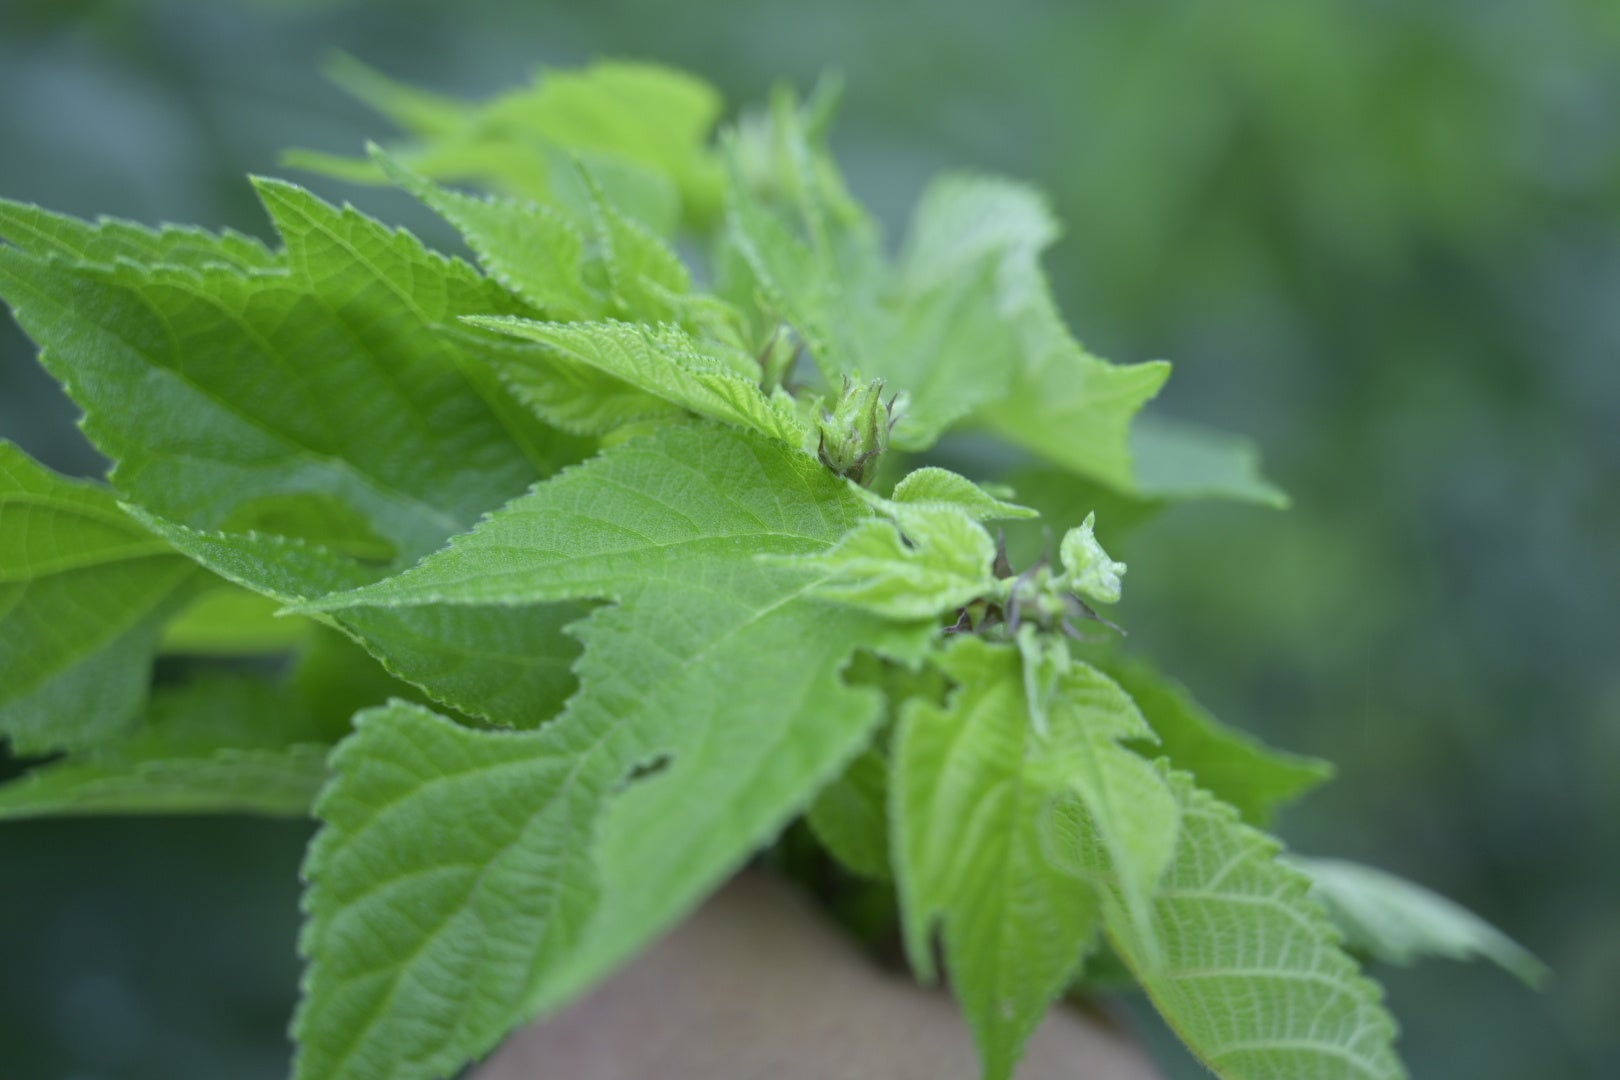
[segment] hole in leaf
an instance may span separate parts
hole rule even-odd
[[[625,782],[626,786],[657,775],[665,771],[673,761],[671,755],[664,753],[637,764],[626,777]]]

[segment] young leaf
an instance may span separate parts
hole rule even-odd
[[[897,620],[926,619],[953,610],[991,591],[995,584],[993,565],[996,551],[993,539],[969,514],[953,505],[931,506],[907,506],[899,523],[872,518],[860,523],[829,550],[795,560],[826,579],[814,589],[817,595]]]
[[[1027,711],[1018,651],[962,637],[944,654],[941,664],[958,685],[946,707],[919,700],[906,707],[894,745],[891,808],[893,857],[911,963],[921,977],[933,977],[930,935],[939,923],[952,983],[978,1044],[986,1080],[1007,1080],[1044,1011],[1070,981],[1099,922],[1092,886],[1070,869],[1058,866],[1049,855],[1050,829],[1066,781],[1037,739]]]
[[[938,212],[938,200],[926,196],[912,227],[912,253],[897,266],[888,265],[877,248],[875,228],[843,192],[827,152],[808,132],[801,111],[778,104],[766,138],[775,149],[749,167],[747,140],[734,141],[726,243],[777,312],[800,333],[827,379],[877,377],[908,394],[894,431],[895,444],[906,449],[925,449],[952,423],[1006,392],[1019,344],[998,310],[993,278],[1002,259],[1027,241],[1022,222],[1008,222],[1009,232],[1000,234],[993,224],[956,247],[951,237],[962,222]],[[994,219],[999,206],[972,207]],[[769,205],[773,194],[783,206]]]
[[[370,151],[389,178],[424,202],[458,229],[490,275],[541,308],[551,320],[578,321],[615,317],[654,322],[683,320],[690,302],[691,275],[668,242],[625,213],[608,198],[597,179],[580,165],[576,170],[585,192],[582,206],[472,196],[440,187],[403,167],[375,146]]]
[[[487,1049],[509,1026],[578,993],[673,921],[793,815],[858,752],[882,714],[876,694],[844,686],[838,672],[862,642],[915,653],[927,640],[927,626],[895,631],[857,612],[826,605],[809,595],[816,578],[800,567],[752,560],[753,551],[806,552],[827,547],[867,512],[863,501],[804,454],[740,429],[692,424],[623,443],[537,487],[405,575],[311,607],[612,599],[574,631],[583,643],[579,690],[557,720],[524,736],[466,732],[422,714],[375,716],[339,760],[354,762],[350,779],[339,779],[322,814],[332,827],[311,858],[310,975],[298,1030],[306,1046],[300,1076],[309,1080],[353,1070],[398,1078],[436,1075]],[[387,916],[397,903],[426,913],[406,921]],[[426,830],[438,840],[406,843]]]
[[[1056,228],[1040,197],[1023,186],[987,178],[947,178],[925,192],[910,230],[907,251],[897,267],[884,264],[866,219],[842,209],[813,165],[831,171],[827,156],[806,134],[797,112],[779,109],[772,115],[778,139],[798,152],[763,158],[767,176],[750,179],[741,144],[733,144],[726,244],[768,302],[804,337],[823,373],[880,377],[909,396],[893,436],[901,449],[924,449],[957,422],[977,422],[1077,473],[1128,491],[1135,489],[1128,443],[1130,420],[1169,375],[1164,363],[1116,367],[1089,355],[1067,334],[1038,264],[1040,252],[1056,237]],[[758,193],[770,181],[793,192],[795,215],[774,211]]]
[[[204,586],[205,574],[121,511],[112,494],[98,485],[64,478],[35,463],[13,444],[0,441],[0,732],[19,754],[34,754],[92,745],[126,730],[137,719],[146,698],[152,660],[164,620]]]
[[[1239,821],[1236,811],[1196,788],[1186,773],[1169,772],[1168,779],[1181,808],[1182,827],[1174,858],[1153,903],[1152,927],[1158,947],[1155,960],[1134,921],[1123,912],[1117,887],[1106,889],[1104,910],[1108,937],[1166,1020],[1199,1059],[1224,1080],[1395,1080],[1406,1075],[1392,1047],[1397,1028],[1381,1003],[1380,988],[1360,974],[1322,910],[1308,895],[1310,879],[1277,859],[1278,842]],[[1090,870],[1104,880],[1112,876],[1107,857],[1100,848],[1082,847]]]
[[[1132,419],[1138,410],[1158,392],[1169,373],[1169,366],[1159,361],[1118,367],[1090,355],[1068,337],[1053,313],[1049,328],[1043,335],[1033,331],[1008,395],[982,409],[977,417],[999,435],[1084,477],[1127,492],[1137,490],[1128,436]]]
[[[803,441],[805,430],[788,398],[767,396],[756,382],[702,349],[698,342],[676,327],[614,322],[561,324],[514,318],[471,318],[467,322],[545,345],[565,359],[600,371],[674,406],[705,417],[747,428],[796,447]]]
[[[1058,231],[1039,195],[1020,185],[989,179],[953,178],[938,182],[923,205],[930,213],[913,227],[918,265],[989,266],[993,271],[982,292],[990,299],[990,319],[1007,340],[998,351],[1008,375],[1005,382],[967,397],[978,419],[1004,437],[1081,475],[1129,492],[1136,483],[1129,446],[1131,420],[1139,408],[1157,392],[1170,371],[1163,362],[1117,367],[1091,356],[1068,334],[1039,264],[1040,252],[1054,240]],[[943,392],[954,398],[960,389],[948,383]]]
[[[666,234],[681,220],[699,225],[713,216],[719,204],[719,170],[706,144],[722,105],[716,91],[686,74],[648,64],[601,61],[581,71],[546,71],[530,86],[473,106],[395,83],[347,58],[332,69],[332,76],[348,90],[417,138],[390,152],[414,170],[436,180],[471,180],[541,202],[551,201],[559,184],[567,184],[573,158],[583,159],[607,181],[616,201],[636,207],[640,218]],[[368,162],[299,150],[284,157],[290,164],[356,181],[381,181],[382,170]]]
[[[1277,809],[1331,778],[1334,770],[1327,761],[1268,748],[1247,733],[1224,726],[1196,702],[1184,688],[1160,674],[1144,660],[1116,656],[1093,661],[1131,695],[1158,739],[1157,751],[1167,757],[1175,768],[1192,773],[1199,786],[1221,801],[1234,807],[1246,822],[1260,827],[1267,824]]]
[[[1180,810],[1160,771],[1126,746],[1152,740],[1152,733],[1132,699],[1116,684],[1088,663],[1060,663],[1051,681],[1052,694],[1044,704],[1050,728],[1050,744],[1044,748],[1085,811],[1085,828],[1079,830],[1088,847],[1108,854],[1116,896],[1136,929],[1136,940],[1146,956],[1156,951],[1156,932],[1151,916],[1153,898],[1178,846]]]
[[[577,221],[557,207],[520,199],[475,196],[436,185],[400,165],[376,149],[372,155],[387,176],[436,212],[459,231],[487,273],[508,289],[540,308],[549,318],[565,321],[599,318],[607,313],[608,299],[591,279],[606,277],[603,273],[587,273],[587,248],[585,232]]]
[[[1130,448],[1135,470],[1135,492],[1146,498],[1168,500],[1200,498],[1223,498],[1282,508],[1289,504],[1286,494],[1260,474],[1258,452],[1252,441],[1238,436],[1149,412],[1137,418],[1130,432]]]
[[[1311,893],[1345,934],[1348,944],[1384,962],[1406,965],[1429,955],[1461,960],[1487,959],[1534,987],[1542,986],[1550,976],[1545,965],[1521,946],[1467,909],[1425,888],[1372,867],[1336,859],[1291,857],[1288,861],[1309,876],[1313,883]]]
[[[905,507],[932,507],[946,505],[958,507],[978,521],[1005,519],[1030,519],[1038,516],[1036,511],[995,497],[976,484],[957,474],[941,468],[929,466],[917,469],[909,473],[897,483],[889,497],[889,502]]]
[[[574,214],[558,206],[511,200],[483,199],[444,189],[404,169],[378,150],[373,153],[388,175],[446,218],[462,234],[492,276],[539,307],[551,320],[573,322],[628,316],[643,322],[675,321],[693,330],[724,330],[741,317],[717,298],[689,294],[690,275],[669,246],[615,208],[593,183],[585,212]],[[516,354],[500,368],[510,387],[546,421],[569,431],[601,436],[634,422],[678,415],[680,405],[598,363],[580,359],[568,348],[550,348],[541,356]],[[522,328],[496,318],[489,328],[522,338]],[[759,365],[750,358],[748,375],[757,382]],[[696,352],[696,343],[680,351]]]
[[[277,816],[305,815],[326,777],[325,759],[336,729],[317,705],[288,687],[255,677],[215,677],[155,694],[145,723],[135,733],[33,769],[20,779],[0,787],[0,818],[95,814],[247,813]]]
[[[1005,396],[1024,353],[1016,327],[1046,298],[1046,283],[1039,265],[1039,254],[1056,239],[1059,230],[1042,198],[1029,187],[1001,180],[961,176],[940,178],[929,185],[915,211],[897,272],[906,320],[895,336],[904,346],[889,345],[869,374],[880,374],[910,392],[909,413],[896,432],[902,445],[923,447],[964,416]]]

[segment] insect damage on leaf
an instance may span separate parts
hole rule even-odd
[[[1376,955],[1478,954],[1535,977],[1533,958],[1456,907],[1363,868],[1314,863],[1315,889],[1257,826],[1328,771],[1218,725],[1184,691],[1084,626],[1121,599],[1124,568],[1096,540],[1094,511],[1203,495],[1279,503],[1241,439],[1135,418],[1169,373],[1165,364],[1115,366],[1083,350],[1063,323],[1039,262],[1059,228],[1040,195],[1008,180],[951,176],[928,186],[897,255],[844,184],[827,145],[833,94],[801,104],[787,90],[714,137],[720,98],[699,80],[644,64],[598,63],[475,106],[411,90],[346,60],[339,78],[410,136],[361,160],[299,155],[304,166],[404,188],[460,232],[477,265],[433,253],[413,236],[279,180],[256,185],[280,241],[67,217],[0,200],[0,292],[114,465],[105,485],[65,480],[0,442],[0,731],[21,753],[67,752],[0,789],[0,817],[103,812],[313,812],[322,824],[308,854],[296,1080],[437,1080],[487,1052],[516,1026],[564,1006],[630,958],[802,816],[831,856],[893,891],[913,967],[933,979],[936,939],[989,1080],[1010,1078],[1028,1037],[1105,937],[1193,1052],[1229,1080],[1398,1077],[1391,1020],[1328,920]],[[940,468],[934,446],[959,431],[1036,459],[1031,503],[1072,513],[1056,552],[1015,571],[992,523],[1039,519],[1012,491]],[[284,679],[210,671],[151,692],[157,650],[260,664],[293,658]]]

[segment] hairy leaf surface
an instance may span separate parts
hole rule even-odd
[[[940,921],[953,984],[978,1040],[987,1078],[1007,1077],[1047,1006],[1073,977],[1099,918],[1095,879],[1081,859],[1081,849],[1107,851],[1123,905],[1150,952],[1154,930],[1144,916],[1176,842],[1179,810],[1156,770],[1118,743],[1147,730],[1126,696],[1097,671],[1078,663],[1054,670],[1042,728],[1031,701],[1028,650],[968,637],[954,640],[938,663],[958,687],[944,707],[920,698],[906,707],[895,745],[891,799],[894,857],[912,964],[925,976],[933,970],[927,943],[935,920]]]
[[[121,493],[154,515],[187,528],[287,536],[339,550],[344,532],[368,551],[387,544],[405,561],[419,556],[578,451],[541,427],[499,388],[477,354],[506,348],[496,341],[478,342],[453,322],[457,314],[511,308],[506,294],[464,265],[428,253],[409,235],[393,232],[351,211],[339,211],[288,185],[264,181],[259,189],[287,245],[282,269],[249,271],[211,264],[196,267],[71,265],[37,258],[16,247],[0,248],[0,292],[11,299],[19,321],[43,346],[42,358],[86,411],[85,431],[117,463],[111,479]]]
[[[816,589],[816,594],[896,620],[925,619],[958,608],[990,590],[995,582],[993,567],[995,544],[983,527],[964,510],[953,505],[906,506],[899,523],[871,518],[860,523],[829,550],[796,560],[826,578]]]
[[[1278,842],[1240,821],[1235,811],[1197,788],[1187,774],[1171,772],[1168,777],[1181,807],[1182,829],[1174,857],[1152,909],[1159,958],[1153,959],[1134,922],[1121,909],[1117,889],[1109,888],[1105,914],[1109,938],[1170,1025],[1204,1063],[1226,1080],[1390,1080],[1406,1075],[1393,1050],[1396,1026],[1382,1005],[1380,992],[1341,948],[1339,935],[1309,893],[1309,878],[1277,859]],[[1106,879],[1112,872],[1099,848],[1085,849],[1095,874]]]
[[[920,700],[907,707],[895,742],[891,798],[893,856],[912,967],[925,978],[933,975],[930,936],[939,923],[953,988],[972,1027],[988,1080],[1009,1078],[1029,1035],[1079,967],[1086,944],[1098,926],[1098,910],[1092,887],[1072,869],[1056,864],[1048,851],[1065,780],[1036,738],[1026,705],[1018,651],[962,638],[947,652],[942,665],[959,686],[945,708]]]
[[[181,551],[234,582],[284,600],[355,587],[410,564],[542,476],[583,455],[586,444],[543,425],[501,385],[493,359],[529,348],[460,325],[460,314],[528,310],[494,283],[353,211],[334,208],[289,185],[263,181],[259,191],[287,245],[275,269],[245,269],[208,258],[194,266],[89,265],[39,259],[17,247],[0,248],[0,293],[12,298],[20,321],[44,346],[43,358],[87,412],[86,431],[116,463],[112,480],[147,525]],[[564,667],[574,651],[553,622],[499,608],[482,619],[428,612],[373,619],[374,650],[407,679],[440,679],[438,698],[501,723],[528,726],[554,712],[571,685]],[[518,709],[513,690],[530,677],[546,683],[551,700]]]
[[[932,507],[946,505],[958,507],[978,521],[1034,518],[1038,516],[1036,511],[998,498],[962,476],[942,468],[929,466],[913,470],[896,484],[889,498],[889,502],[905,507]]]
[[[857,644],[876,641],[912,651],[928,639],[925,626],[898,637],[867,616],[813,599],[814,577],[800,568],[755,560],[757,551],[804,552],[827,547],[869,511],[847,486],[800,452],[740,430],[702,425],[674,427],[622,444],[536,488],[412,571],[318,606],[519,603],[595,598],[615,600],[578,626],[580,688],[559,718],[528,736],[465,732],[421,714],[370,721],[350,751],[356,778],[393,752],[413,754],[410,770],[379,766],[389,784],[411,782],[410,796],[378,796],[361,780],[341,780],[332,790],[329,836],[311,857],[310,980],[299,1029],[305,1048],[301,1077],[327,1077],[349,1066],[380,1076],[431,1076],[483,1051],[512,1024],[570,998],[674,920],[796,813],[858,752],[882,714],[876,694],[844,685],[838,674]],[[478,841],[403,843],[429,820],[451,829],[481,828]],[[497,821],[478,809],[491,791],[507,792]],[[396,902],[427,913],[407,922],[387,916]],[[395,723],[437,734],[389,735]]]
[[[789,397],[766,395],[757,383],[757,368],[752,378],[703,349],[699,343],[676,327],[615,322],[562,324],[515,318],[474,318],[469,319],[473,324],[543,344],[567,360],[599,371],[673,406],[707,418],[747,428],[796,447],[803,441],[805,430]]]

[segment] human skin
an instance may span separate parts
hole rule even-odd
[[[787,884],[752,871],[733,880],[686,922],[579,1003],[546,1021],[518,1031],[471,1077],[476,1080],[978,1080],[978,1063],[969,1032],[949,997],[878,969]],[[1034,1036],[1017,1074],[1018,1080],[1162,1080],[1143,1052],[1118,1027],[1072,1009],[1055,1008]]]

